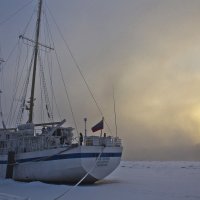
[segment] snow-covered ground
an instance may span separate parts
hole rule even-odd
[[[60,195],[67,191],[68,191],[60,200],[64,200],[72,199],[76,200],[80,199],[85,200],[91,199],[100,200],[104,199],[123,200],[200,200],[200,162],[167,162],[149,161],[139,162],[123,161],[118,168],[109,176],[104,180],[92,185],[85,185],[72,188],[74,186],[64,185],[59,185],[47,184],[39,182],[24,183],[11,180],[0,179],[0,200],[11,200],[15,199],[18,200],[17,196],[24,197],[20,199],[27,199],[27,197],[32,200],[53,200]],[[10,197],[6,194],[12,195]]]

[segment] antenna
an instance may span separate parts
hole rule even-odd
[[[114,108],[115,122],[116,138],[117,136],[118,138],[118,131],[117,124],[117,120],[116,107],[115,95],[114,90],[114,86],[112,87],[113,91],[113,98]]]
[[[1,102],[1,97],[2,91],[0,87],[0,116],[2,119],[2,125],[5,130],[6,128],[3,118],[3,114]],[[0,66],[1,66],[2,63],[5,62],[4,60],[0,58]],[[1,72],[1,68],[0,68],[0,72]]]
[[[3,118],[3,113],[1,103],[1,95],[2,91],[0,89],[0,116],[2,119],[2,123],[3,129],[7,129],[6,128]]]

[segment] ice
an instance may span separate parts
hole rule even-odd
[[[0,199],[3,200],[30,200],[30,198],[22,197],[17,196],[3,193],[0,193]]]
[[[74,185],[61,185],[47,184],[39,182],[32,182],[28,183],[18,182],[12,180],[0,179],[0,193],[4,193],[18,197],[29,198],[32,200],[53,200],[60,195],[66,192],[66,194],[59,200],[70,199],[78,200],[79,199],[85,200],[91,199],[100,200],[104,199],[123,200],[196,200],[200,199],[200,162],[172,161],[161,162],[157,161],[122,161],[119,167],[109,176],[105,179],[93,185],[84,185],[71,189]],[[0,195],[0,200],[4,200],[3,199]]]

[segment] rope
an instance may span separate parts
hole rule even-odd
[[[44,96],[46,107],[45,105],[48,117],[52,122],[53,120],[53,115],[52,110],[51,108],[49,99],[48,94],[46,83],[45,78],[43,66],[42,60],[40,54],[38,54],[40,67],[41,78],[42,80],[42,85]]]
[[[46,62],[46,64],[48,68],[49,80],[50,84],[51,98],[51,102],[50,100],[51,105],[52,113],[54,113],[54,99],[55,100],[55,104],[55,108],[59,116],[60,121],[61,119],[61,117],[56,100],[55,99],[55,97],[53,86],[53,79],[52,81],[53,73],[53,63],[52,54],[50,54],[50,55],[46,53],[45,56],[47,64]],[[52,46],[52,43],[50,34],[50,30],[47,18],[45,11],[43,11],[43,24],[45,25],[44,27],[45,43],[45,44],[49,44],[49,46]],[[50,50],[49,52],[51,52]]]
[[[71,101],[70,100],[69,93],[66,86],[63,75],[61,68],[61,66],[58,59],[57,51],[55,51],[56,58],[58,63],[59,69],[61,76],[62,80],[65,90],[65,91],[68,101],[70,108],[70,109],[74,123],[76,130],[78,136],[78,131],[79,133],[78,128],[78,127],[76,122],[74,113],[72,107]]]
[[[16,99],[16,95],[18,87],[19,79],[19,72],[21,59],[22,53],[22,43],[21,45],[19,40],[18,38],[19,43],[18,44],[18,50],[17,61],[16,72],[16,76],[12,79],[15,79],[13,83],[14,86],[12,94],[13,92],[13,95],[14,93],[13,98]],[[18,106],[18,101],[16,106],[15,104],[15,110],[11,110],[12,112],[11,111],[10,121],[9,125],[11,125],[13,122],[16,110]]]
[[[13,121],[12,117],[13,118],[15,114],[17,109],[18,109],[18,105],[15,106],[14,114],[13,112],[13,108],[15,100],[17,94],[21,79],[22,78],[24,69],[27,62],[28,57],[29,53],[28,49],[27,47],[26,57],[22,66],[23,66],[21,72],[19,79],[18,77],[18,82],[16,83],[14,92],[12,96],[12,100],[10,108],[7,119],[6,120],[6,124],[10,124],[11,126],[11,122]],[[18,51],[21,46],[18,45],[21,45],[19,41],[20,41],[19,37],[18,40],[16,44],[9,54],[8,58],[6,59],[6,63],[8,66],[8,62],[11,58],[13,54],[16,50],[17,46],[18,47]]]
[[[86,177],[96,168],[96,165],[99,160],[99,159],[101,156],[105,147],[103,146],[102,145],[102,149],[97,158],[96,161],[89,171],[81,178],[79,182],[78,182],[73,186],[57,197],[52,200],[57,200],[64,196],[65,195],[70,193],[71,192],[75,189],[76,189],[77,186],[81,184]]]
[[[13,112],[13,108],[16,96],[18,85],[17,83],[15,86],[15,89],[12,91],[14,92],[12,96],[12,99],[10,108],[6,122],[6,124],[10,125],[12,120]],[[19,48],[17,49],[19,52],[20,45],[19,38],[16,45],[10,53],[6,61],[6,65],[7,64],[9,59],[10,59],[14,52],[17,46]],[[15,108],[16,110],[17,105]]]
[[[22,96],[20,107],[20,110],[17,117],[17,124],[20,124],[23,116],[23,113],[25,105],[26,100],[25,100],[27,95],[28,85],[30,77],[31,70],[33,61],[33,56],[32,56],[30,65],[29,66],[28,73],[27,71],[26,79],[24,83],[24,87],[23,91]]]
[[[43,122],[45,121],[44,118],[44,111],[43,106],[44,104],[43,101],[44,103],[43,98],[44,98],[43,95],[42,87],[41,86],[40,93],[40,109],[41,107],[40,112],[41,122],[45,123]],[[42,84],[42,79],[41,74],[41,70],[39,71],[40,73],[39,72],[40,76],[40,87]]]
[[[53,110],[53,101],[55,104],[57,113],[58,113],[60,121],[62,117],[61,116],[60,112],[56,99],[53,86],[53,78],[52,80],[53,74],[52,75],[53,71],[52,62],[52,57],[51,55],[51,60],[48,56],[47,58],[48,66],[47,64],[48,68],[49,75],[50,81],[50,83],[52,95],[52,112]],[[52,37],[49,24],[47,18],[46,14],[44,11],[44,16],[46,27],[47,30],[45,30],[49,33],[48,37],[49,35],[49,44],[51,40],[52,42]],[[49,45],[52,46],[54,46],[54,44]]]

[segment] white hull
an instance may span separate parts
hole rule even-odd
[[[98,180],[102,179],[111,173],[119,164],[121,159],[122,147],[113,147],[91,146],[77,146],[67,151],[67,147],[46,150],[33,152],[21,153],[15,155],[15,160],[17,164],[13,167],[13,179],[20,181],[40,181],[47,182],[64,183],[77,182],[83,178],[88,172],[88,175],[84,181],[85,182],[94,182]],[[5,178],[6,174],[7,164],[7,156],[0,155],[0,176]]]

